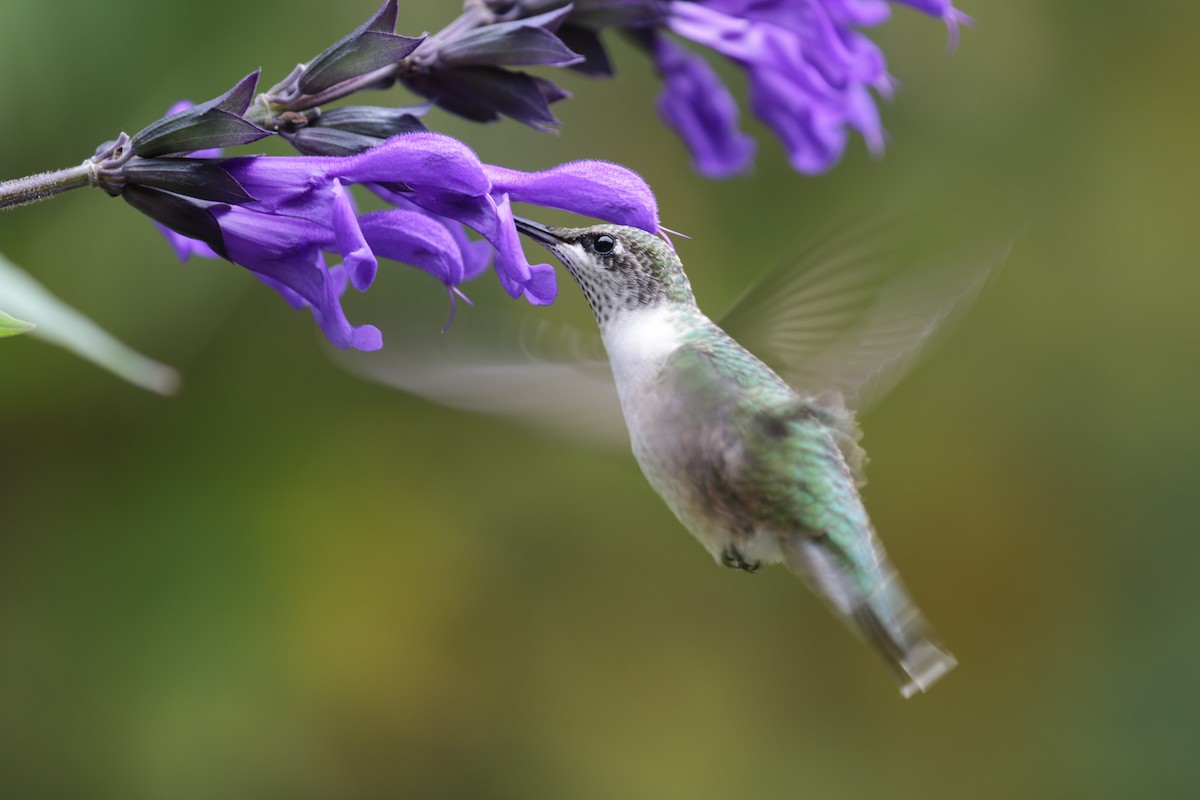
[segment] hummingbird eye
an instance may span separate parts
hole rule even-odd
[[[606,254],[610,252],[614,249],[616,242],[614,237],[604,234],[596,237],[592,244],[592,249],[599,254]]]

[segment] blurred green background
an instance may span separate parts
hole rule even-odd
[[[761,269],[836,222],[956,186],[958,194],[922,219],[919,237],[1015,216],[1029,223],[1000,277],[932,357],[863,420],[871,459],[867,504],[903,575],[962,664],[929,695],[903,702],[878,662],[781,568],[750,576],[715,567],[643,482],[630,456],[597,453],[491,419],[449,410],[349,376],[329,360],[313,322],[229,263],[178,262],[147,221],[99,192],[77,192],[0,217],[0,251],[127,342],[184,370],[184,390],[172,400],[149,395],[29,336],[0,344],[0,797],[127,798],[651,798],[1183,796],[1200,780],[1200,606],[1194,502],[1200,441],[1196,235],[1200,202],[1197,5],[962,0],[978,23],[949,57],[941,24],[902,8],[875,37],[903,86],[883,112],[891,144],[879,162],[856,140],[842,165],[819,179],[795,175],[762,127],[755,175],[718,184],[693,176],[682,148],[653,115],[654,76],[639,54],[615,45],[620,81],[565,80],[577,96],[557,107],[565,132],[552,138],[508,122],[482,128],[431,112],[430,125],[468,141],[487,161],[534,169],[581,157],[613,159],[639,170],[656,189],[666,225],[695,237],[679,245],[703,306],[717,312]],[[78,164],[103,140],[149,123],[177,98],[208,99],[260,64],[272,81],[365,18],[372,2],[8,2],[0,13],[0,177]],[[455,3],[403,3],[401,31],[434,30],[453,16]],[[581,319],[586,311],[565,279],[562,304],[544,313]]]

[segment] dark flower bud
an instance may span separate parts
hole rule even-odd
[[[428,110],[428,105],[392,108],[369,106],[347,106],[324,112],[314,121],[309,124],[313,127],[336,129],[383,139],[400,134],[427,130],[419,118]]]
[[[494,67],[463,67],[452,69],[441,69],[409,76],[405,80],[406,85],[414,91],[432,100],[446,110],[474,121],[487,122],[507,116],[543,132],[553,132],[559,123],[549,108],[550,103],[568,97],[567,93],[548,80],[533,77],[527,74]]]
[[[575,0],[568,22],[573,25],[596,30],[609,27],[642,27],[662,24],[667,17],[670,3],[665,0]],[[540,7],[542,0],[522,0],[522,6],[528,9],[526,13],[537,13],[534,9]]]
[[[303,155],[314,156],[338,156],[355,155],[380,144],[384,140],[376,137],[334,128],[305,127],[292,132],[281,132],[285,139]]]
[[[556,34],[570,50],[580,55],[583,60],[569,66],[573,69],[584,74],[596,77],[610,77],[616,75],[611,62],[597,32],[589,28],[571,24],[565,24],[555,32]]]
[[[529,65],[566,66],[583,61],[581,56],[571,51],[554,32],[572,9],[568,6],[540,15],[478,27],[452,39],[437,48],[437,64],[448,66],[504,66]]]
[[[162,119],[148,126],[133,136],[131,143],[134,153],[144,158],[187,153],[204,149],[241,145],[269,136],[271,132],[263,129],[243,117],[253,98],[259,74],[257,70],[244,78],[230,90],[218,97]]]
[[[147,187],[208,201],[241,204],[255,200],[236,180],[211,160],[188,158],[143,159],[134,157],[124,168],[124,177],[129,184]]]
[[[315,95],[341,83],[395,63],[407,56],[424,41],[424,37],[407,37],[394,34],[397,12],[397,0],[387,0],[374,15],[354,31],[311,60],[299,78],[299,93],[306,95]]]
[[[140,212],[180,235],[202,241],[223,258],[229,258],[219,224],[205,206],[189,199],[155,189],[131,185],[122,192],[123,199]]]

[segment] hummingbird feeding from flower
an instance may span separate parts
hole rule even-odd
[[[996,259],[964,269],[960,263],[929,281],[897,279],[896,258],[875,252],[870,232],[816,246],[801,263],[771,273],[748,291],[718,325],[699,309],[679,256],[666,240],[639,228],[608,224],[577,228],[551,227],[517,217],[516,228],[555,254],[579,285],[596,320],[632,451],[647,481],[681,522],[720,564],[750,573],[781,561],[804,581],[884,662],[906,698],[930,687],[957,664],[939,642],[898,577],[875,531],[859,494],[865,460],[853,411],[885,392],[904,372],[937,327],[983,285]],[[408,358],[382,367],[379,362],[355,361],[360,372],[454,406],[534,418],[578,433],[590,426],[605,428],[611,395],[596,376],[603,361],[586,357],[565,329],[548,328],[532,340],[523,331],[519,358],[442,350],[436,359]],[[557,357],[542,357],[547,338]]]

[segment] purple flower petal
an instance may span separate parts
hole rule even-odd
[[[872,156],[881,157],[885,148],[885,136],[879,116],[878,109],[868,90],[859,84],[850,88],[847,106],[847,121],[862,134]]]
[[[825,4],[831,16],[837,24],[845,27],[854,26],[870,27],[879,25],[888,20],[891,14],[890,5],[884,0],[825,0]]]
[[[526,260],[514,222],[508,195],[501,195],[499,201],[495,202],[497,224],[491,236],[482,231],[496,247],[495,270],[503,286],[513,298],[523,295],[532,305],[547,305],[553,302],[557,294],[557,284],[553,268],[547,264],[530,265]]]
[[[844,151],[847,127],[861,132],[872,155],[882,153],[885,137],[871,89],[889,98],[893,85],[881,50],[855,28],[880,24],[890,16],[890,4],[879,0],[667,0],[664,25],[678,35],[704,45],[737,62],[747,73],[751,89],[751,104],[757,115],[770,125],[786,147],[794,168],[807,173],[823,172],[836,163]],[[697,142],[704,129],[720,130],[723,122],[687,122],[672,118],[665,108],[686,109],[688,82],[671,83],[667,69],[663,70],[666,92],[661,100],[664,116],[698,154]],[[970,18],[953,7],[952,0],[892,0],[944,19],[949,31],[951,48],[956,43],[959,24],[970,24]],[[704,168],[697,154],[697,169],[706,174],[714,173]]]
[[[353,200],[338,179],[332,181],[332,191],[334,199],[332,218],[332,225],[336,239],[338,252],[342,255],[344,264],[351,284],[360,292],[365,291],[372,283],[377,272],[378,263],[360,228]]]
[[[463,264],[463,282],[471,280],[484,272],[491,263],[493,250],[486,240],[473,240],[469,238],[462,223],[456,220],[437,214],[418,205],[409,199],[414,195],[391,191],[376,184],[364,184],[372,191],[384,200],[400,209],[414,211],[427,216],[445,227],[459,248],[461,260]]]
[[[493,195],[507,194],[512,200],[556,208],[618,224],[633,226],[656,234],[660,229],[654,195],[644,180],[631,170],[616,164],[598,161],[579,161],[563,164],[544,171],[528,173],[485,164],[484,168],[491,181]]]
[[[783,74],[768,70],[750,72],[750,102],[757,116],[771,126],[786,148],[793,168],[805,174],[817,174],[827,171],[839,160],[845,148],[847,137],[841,116],[816,103]]]
[[[361,229],[372,249],[380,256],[415,266],[429,273],[451,288],[462,282],[464,272],[460,249],[445,226],[422,213],[397,209],[371,213],[361,219]]]
[[[379,183],[400,182],[411,185],[427,185],[467,195],[482,195],[488,191],[488,184],[479,159],[471,149],[452,137],[428,132],[413,132],[392,137],[376,147],[359,155],[342,159],[342,163],[329,165],[330,173],[354,183]]]
[[[445,225],[459,248],[461,258],[463,262],[463,282],[470,281],[482,274],[492,263],[492,249],[489,243],[484,239],[474,240],[470,239],[463,225],[444,220]]]
[[[952,51],[957,47],[960,24],[968,26],[973,25],[973,18],[953,7],[951,0],[892,0],[916,9],[932,16],[940,17],[947,27],[948,33],[947,49]]]
[[[725,178],[744,171],[751,163],[755,149],[754,141],[739,130],[737,105],[729,91],[703,59],[677,46],[664,37],[658,35],[654,42],[654,55],[664,85],[658,99],[658,110],[662,118],[686,143],[692,154],[694,167],[698,173],[711,178]]]
[[[333,345],[345,349],[373,350],[383,346],[379,330],[370,325],[350,326],[340,305],[340,292],[346,282],[325,267],[321,249],[332,245],[331,236],[327,229],[303,219],[263,213],[245,208],[217,204],[209,209],[220,225],[231,260],[251,270],[279,290],[293,306],[299,299],[308,305],[318,325]]]
[[[425,185],[466,195],[483,195],[490,187],[477,156],[467,147],[453,138],[433,133],[415,132],[392,137],[376,147],[355,156],[247,157],[227,160],[222,166],[267,211],[318,220],[326,219],[333,200],[332,181],[336,178],[345,183],[401,183],[417,186]]]
[[[342,159],[331,157],[292,157],[252,156],[229,159],[222,163],[222,168],[241,184],[256,201],[255,207],[263,211],[318,220],[327,218],[329,208],[333,200],[331,184],[328,174]]]
[[[181,262],[185,262],[193,255],[203,258],[212,259],[221,258],[207,244],[199,240],[184,236],[168,228],[160,223],[154,222],[155,226],[168,241]]]
[[[413,193],[409,201],[436,215],[460,222],[484,236],[495,250],[494,266],[496,274],[506,292],[514,298],[524,296],[532,303],[538,305],[551,303],[557,292],[552,269],[546,265],[530,266],[526,260],[512,216],[508,195],[501,195],[498,201],[489,195],[469,196],[449,192],[424,191]]]

